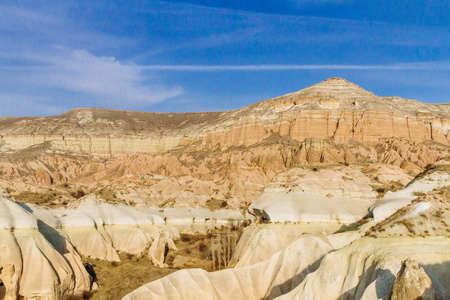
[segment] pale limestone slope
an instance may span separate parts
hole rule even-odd
[[[56,289],[63,291],[67,294],[80,293],[85,290],[90,290],[90,277],[83,265],[80,256],[70,243],[55,231],[38,226],[38,219],[17,204],[6,198],[0,197],[1,213],[0,217],[3,227],[0,231],[0,265],[1,269],[0,278],[6,289],[6,299],[15,299],[20,295],[28,299],[34,297],[52,297]]]
[[[438,299],[448,299],[450,295],[450,267],[450,239],[441,237],[423,239],[419,238],[399,237],[391,238],[362,238],[339,250],[326,255],[317,270],[307,275],[303,282],[289,293],[276,299],[338,299],[342,298],[361,299],[382,299],[390,295],[395,277],[399,270],[403,261],[408,258],[414,259],[422,265],[432,281]]]
[[[397,210],[410,204],[412,200],[416,199],[420,193],[427,193],[437,188],[450,185],[450,174],[445,171],[443,172],[435,172],[417,180],[412,181],[406,188],[395,192],[387,192],[384,197],[373,204],[369,209],[370,213],[376,221],[380,221],[394,214]]]
[[[333,248],[326,239],[312,236],[305,236],[299,238],[286,248],[272,255],[269,259],[246,267],[224,270],[210,273],[199,269],[189,269],[176,272],[163,278],[149,283],[127,295],[122,299],[226,299],[272,299],[289,291],[304,279],[304,275],[316,269],[322,257]]]
[[[286,248],[300,238],[305,241],[305,236],[313,235],[328,243],[334,249],[338,249],[348,244],[361,236],[361,232],[354,232],[342,234],[332,234],[340,227],[332,227],[327,224],[312,224],[302,223],[301,225],[295,224],[253,224],[245,229],[243,234],[240,239],[235,252],[230,263],[230,267],[239,268],[249,266],[267,260],[276,253]]]
[[[375,201],[376,194],[371,186],[375,183],[362,173],[352,168],[342,167],[341,169],[329,170],[325,169],[313,171],[305,169],[293,168],[283,173],[279,174],[267,185],[262,194],[249,208],[249,212],[265,222],[321,222],[352,223],[364,217],[367,213],[367,208]]]
[[[237,225],[244,218],[239,213],[223,210],[212,212],[199,209],[166,212],[167,216],[156,209],[146,207],[136,208],[128,206],[103,203],[97,199],[87,197],[71,204],[71,208],[47,209],[31,204],[26,204],[12,201],[7,193],[1,190],[0,204],[0,282],[4,283],[7,299],[16,299],[19,295],[28,299],[35,297],[54,299],[56,293],[61,293],[67,296],[74,293],[79,294],[86,290],[90,290],[90,278],[83,265],[79,254],[96,258],[116,261],[120,260],[118,251],[138,255],[148,255],[154,264],[160,267],[165,267],[164,262],[167,249],[176,250],[173,240],[179,238],[178,230],[173,224],[184,230],[188,230],[195,225],[203,229],[230,224]]]

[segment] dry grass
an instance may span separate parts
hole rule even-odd
[[[223,200],[213,199],[207,201],[207,208],[212,211],[226,208],[228,205],[227,201]]]
[[[113,190],[105,188],[102,188],[100,189],[92,192],[96,195],[107,201],[107,202],[111,204],[115,204],[124,203],[124,201],[118,198]]]
[[[78,199],[86,195],[85,191],[82,188],[70,187],[67,183],[46,189],[40,189],[36,191],[25,191],[18,193],[11,190],[10,193],[13,199],[20,202],[25,203],[31,203],[46,207],[52,207],[65,206],[72,199]]]
[[[36,192],[26,191],[12,197],[16,200],[23,203],[29,203],[36,204],[42,206],[53,206],[58,205],[55,203],[62,199],[63,195],[59,192],[54,191],[50,191],[42,193]]]
[[[170,250],[164,262],[169,268],[160,268],[153,265],[147,255],[141,257],[124,253],[119,253],[121,262],[113,262],[85,257],[82,259],[93,266],[97,276],[99,289],[84,299],[120,299],[127,294],[145,284],[168,275],[180,269],[193,268],[201,268],[211,272],[213,270],[211,256],[211,238],[215,235],[224,234],[224,230],[215,230],[211,233],[207,234],[181,234],[180,239],[174,242],[179,250],[176,251]],[[240,236],[240,232],[233,231],[234,234]],[[83,296],[76,296],[83,300]]]
[[[153,265],[147,256],[139,257],[133,255],[120,253],[121,262],[112,262],[89,258],[84,258],[84,260],[88,262],[93,266],[97,276],[99,288],[97,291],[93,292],[90,299],[120,299],[127,294],[141,286],[147,283],[163,277],[178,270],[169,268],[159,268]]]
[[[388,191],[394,192],[400,190],[404,188],[404,185],[399,182],[392,182],[392,183],[380,185],[372,186],[372,187],[378,194],[378,198],[382,198]]]

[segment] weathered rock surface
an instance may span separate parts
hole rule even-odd
[[[89,197],[72,204],[72,209],[42,209],[36,205],[13,202],[3,190],[0,197],[0,280],[4,285],[6,299],[15,299],[20,296],[25,298],[42,297],[55,300],[58,294],[66,295],[77,294],[90,290],[90,278],[82,263],[80,254],[110,261],[120,261],[118,251],[138,255],[148,255],[154,264],[164,268],[166,249],[176,250],[173,240],[179,237],[178,229],[166,223],[166,216],[158,210],[144,207],[139,209],[122,205],[118,206],[99,202]],[[204,210],[192,209],[184,212],[176,221],[177,212],[168,212],[173,218],[172,223],[189,230],[197,217],[196,225],[210,228],[230,224],[238,224],[244,217],[225,210],[212,213]],[[212,219],[213,215],[218,221],[207,224],[206,219]],[[198,220],[203,218],[203,223]]]
[[[376,194],[370,184],[376,184],[362,173],[354,169],[345,167],[331,169],[311,170],[292,168],[288,171],[278,174],[265,188],[260,198],[250,205],[249,212],[265,222],[328,222],[351,223],[363,218],[367,213],[367,208],[375,201]]]
[[[70,242],[54,230],[45,228],[38,219],[17,204],[3,197],[0,200],[0,216],[2,229],[0,229],[0,280],[4,283],[5,299],[16,299],[20,296],[25,298],[42,297],[53,298],[58,292],[68,295],[75,293],[80,293],[86,290],[90,290],[90,278],[82,263],[81,258]]]
[[[305,236],[298,239],[286,248],[274,254],[268,259],[252,265],[240,268],[230,269],[209,273],[203,270],[197,269],[182,270],[160,279],[147,284],[127,295],[122,299],[252,299],[272,299],[285,293],[301,282],[306,274],[316,269],[322,257],[334,248],[323,237]]]
[[[198,269],[184,270],[147,284],[127,295],[122,299],[196,299],[200,298],[219,299],[336,299],[344,298],[361,299],[382,299],[390,295],[397,273],[405,259],[410,256],[421,263],[430,275],[438,299],[446,299],[450,293],[448,282],[448,270],[444,265],[450,263],[449,239],[435,238],[426,240],[410,238],[357,239],[349,245],[335,251],[328,243],[324,243],[319,237],[304,236],[298,239],[285,249],[273,255],[267,260],[244,267],[231,269],[210,273]]]
[[[331,235],[338,227],[332,227],[327,224],[312,224],[302,223],[301,225],[293,224],[264,224],[252,225],[246,228],[238,243],[236,250],[230,263],[231,267],[240,268],[252,265],[266,260],[276,253],[286,248],[301,237],[312,235],[317,236],[322,240],[329,244],[334,249],[340,249],[362,235],[358,232]]]
[[[404,261],[403,260],[401,268],[395,279],[391,296],[391,300],[411,300],[415,299],[434,300],[436,295],[432,286],[432,282],[430,278],[422,267],[420,267],[418,262],[410,259],[408,259]]]
[[[317,270],[307,275],[303,281],[293,290],[278,299],[340,299],[350,298],[357,299],[382,299],[390,295],[397,274],[402,266],[402,262],[408,258],[414,259],[421,264],[432,279],[432,283],[436,290],[436,299],[446,299],[450,296],[449,267],[445,267],[450,263],[450,240],[446,238],[411,238],[400,237],[396,238],[363,238],[356,240],[351,244],[341,249],[326,255]]]
[[[142,152],[159,152],[197,142],[204,144],[219,144],[225,146],[248,146],[262,141],[274,133],[300,141],[309,137],[330,138],[336,142],[347,142],[352,139],[365,143],[376,143],[381,138],[394,137],[416,142],[430,140],[449,145],[450,113],[450,104],[426,104],[394,97],[378,97],[343,79],[337,78],[330,79],[294,93],[260,102],[235,111],[203,113],[163,114],[104,110],[91,108],[74,110],[58,116],[37,118],[1,118],[0,123],[0,134],[4,149],[17,150],[44,143],[49,142],[54,150],[71,151],[108,156]]]
[[[119,200],[163,207],[186,206],[214,207],[214,203],[225,200],[224,206],[238,208],[249,204],[258,198],[265,187],[280,172],[313,163],[322,164],[355,164],[378,163],[398,167],[409,173],[398,179],[395,171],[389,175],[379,170],[378,182],[394,179],[405,183],[411,175],[421,172],[426,165],[450,158],[449,136],[450,122],[450,104],[428,104],[392,97],[378,97],[343,79],[332,78],[300,91],[254,104],[235,111],[226,112],[167,114],[106,110],[93,108],[76,109],[57,116],[33,118],[0,118],[0,186],[12,189],[14,195],[26,191],[64,184],[96,191],[109,187]],[[345,189],[336,188],[333,192]]]
[[[404,189],[394,192],[387,191],[383,198],[379,200],[371,206],[369,210],[375,220],[380,221],[392,215],[399,209],[408,205],[421,194],[428,193],[434,189],[450,185],[450,173],[447,171],[438,171],[419,179],[413,181]]]

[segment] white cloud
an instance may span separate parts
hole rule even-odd
[[[150,106],[181,94],[182,88],[175,86],[169,86],[147,72],[143,74],[140,67],[123,59],[103,55],[103,53],[126,53],[128,49],[134,49],[137,42],[126,36],[115,36],[95,29],[70,15],[70,10],[74,4],[58,3],[51,5],[36,3],[12,3],[8,5],[0,4],[0,87],[0,104],[3,108],[0,115],[39,115],[60,112],[76,107],[91,106],[118,109],[148,109]]]
[[[96,97],[98,102],[102,104],[107,105],[114,101],[117,104],[126,103],[128,107],[138,107],[144,105],[149,105],[157,103],[178,95],[181,93],[181,88],[168,88],[156,84],[146,83],[139,66],[132,64],[127,64],[119,61],[113,57],[96,56],[83,50],[74,50],[66,56],[55,57],[51,56],[45,58],[52,68],[45,72],[43,76],[40,76],[40,84],[79,93],[83,93]]]
[[[23,105],[41,107],[35,103],[41,103],[44,98],[51,102],[57,107],[73,107],[86,105],[117,109],[142,109],[181,94],[183,90],[179,87],[168,87],[157,82],[156,78],[149,79],[142,74],[142,69],[138,65],[122,62],[113,57],[96,56],[84,50],[75,50],[59,49],[50,53],[27,55],[27,64],[0,67],[0,78],[4,79],[4,85],[15,84],[15,91],[11,92],[8,97],[0,97],[0,104],[11,103],[11,95],[15,96]],[[45,98],[35,97],[40,94],[45,94]],[[88,104],[84,104],[83,100],[88,100]],[[71,95],[65,99],[63,95]],[[24,114],[29,112],[24,108]]]

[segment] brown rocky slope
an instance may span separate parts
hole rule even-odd
[[[94,192],[112,201],[128,201],[162,206],[185,205],[238,207],[250,203],[260,195],[264,187],[278,174],[294,167],[320,168],[344,164],[363,169],[372,164],[385,164],[399,167],[413,177],[428,164],[450,159],[450,104],[429,104],[393,97],[378,97],[343,79],[332,78],[301,91],[250,105],[239,110],[226,112],[166,114],[107,110],[92,108],[76,109],[56,117],[0,118],[0,184],[16,195],[26,192],[51,193],[44,202],[57,204],[82,194]]]

